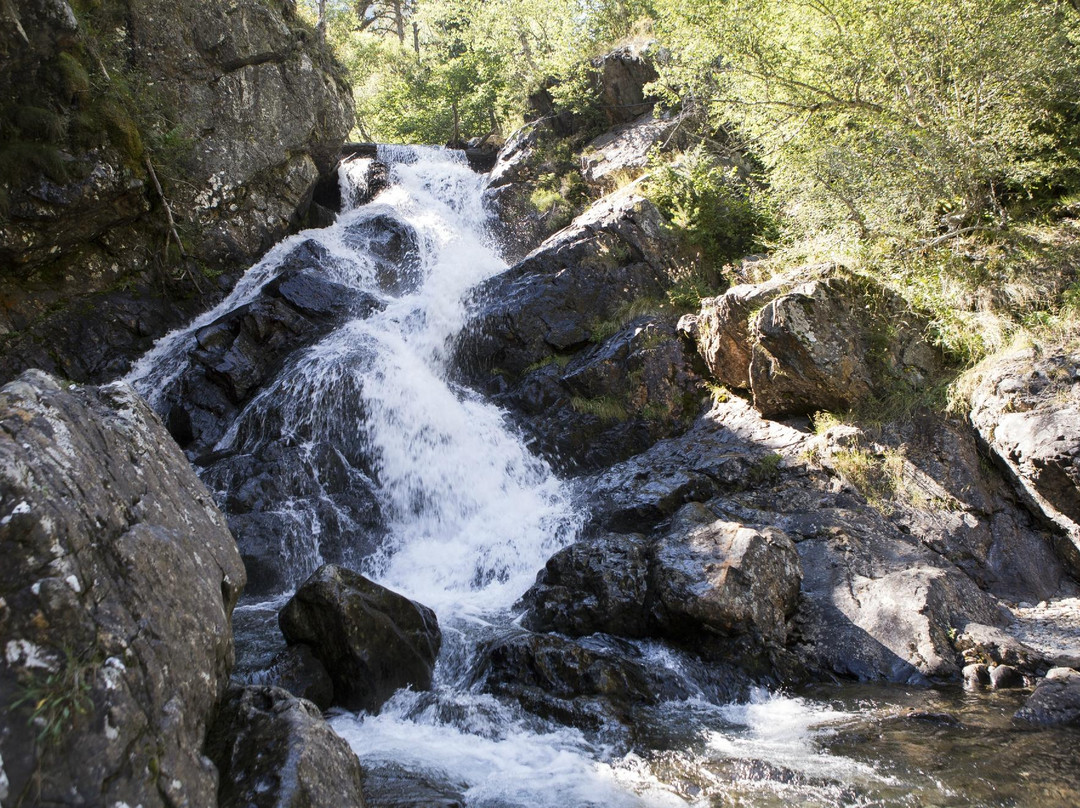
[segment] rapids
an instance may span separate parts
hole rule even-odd
[[[448,345],[467,322],[469,298],[478,284],[506,269],[490,232],[483,200],[484,178],[471,171],[460,154],[434,148],[380,147],[379,158],[391,168],[391,184],[368,203],[359,205],[369,161],[346,161],[339,170],[345,209],[331,228],[303,232],[283,242],[247,272],[223,302],[186,327],[163,338],[132,370],[128,380],[161,411],[163,396],[185,370],[199,329],[254,298],[298,244],[314,241],[324,252],[318,269],[330,280],[378,299],[380,309],[350,319],[290,359],[275,379],[248,403],[213,449],[241,454],[269,441],[285,441],[311,453],[319,443],[356,447],[365,455],[385,525],[375,548],[351,559],[367,576],[436,610],[445,637],[432,693],[401,691],[375,716],[334,711],[331,724],[355,750],[369,774],[374,804],[465,804],[471,806],[868,805],[1055,804],[1037,795],[1024,803],[1023,776],[1014,772],[1008,785],[989,784],[974,755],[952,762],[963,788],[943,782],[919,748],[937,742],[941,754],[1010,731],[1003,719],[1016,705],[980,707],[967,735],[949,723],[899,721],[919,704],[937,699],[962,710],[962,696],[822,689],[810,697],[758,692],[745,704],[714,704],[703,695],[661,705],[651,726],[639,728],[633,743],[615,727],[589,734],[532,716],[518,706],[478,692],[470,675],[482,644],[516,629],[514,606],[552,552],[574,540],[582,522],[571,489],[525,446],[499,409],[452,382]],[[317,497],[280,502],[272,515],[285,526],[281,560],[292,589],[324,561],[325,504]],[[235,613],[240,679],[258,680],[258,669],[281,644],[275,616],[291,589],[267,598],[245,600]],[[385,231],[364,227],[377,220],[398,223],[417,236],[402,277],[388,283],[371,251],[385,247]],[[690,692],[700,692],[677,654],[642,642],[640,651],[684,678]],[[392,802],[410,791],[424,795],[411,802]]]

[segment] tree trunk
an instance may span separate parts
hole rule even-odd
[[[420,52],[419,27],[417,22],[413,22],[412,25],[413,43],[414,51],[419,58]]]
[[[460,142],[460,125],[457,101],[452,102],[453,122],[453,133],[452,144],[456,147]]]
[[[405,39],[404,20],[403,0],[393,0],[393,8],[396,31],[400,44],[404,44]]]
[[[318,0],[317,36],[320,43],[325,42],[326,12],[326,4],[327,0]]]

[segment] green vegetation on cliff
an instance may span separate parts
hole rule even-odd
[[[698,0],[549,0],[525,5],[504,0],[420,0],[358,4],[323,0],[326,35],[353,72],[358,112],[357,136],[388,141],[443,142],[507,135],[527,120],[544,119],[554,133],[543,148],[577,152],[612,120],[599,95],[600,56],[628,42],[647,55],[659,78],[646,88],[664,115],[679,116],[679,145],[655,156],[643,188],[682,234],[688,280],[684,304],[736,280],[753,280],[805,262],[834,261],[887,281],[932,316],[934,339],[961,363],[972,363],[1021,335],[1053,340],[1075,332],[1075,201],[1080,190],[1080,12],[1065,0],[902,0]],[[556,173],[535,178],[534,205],[563,223],[587,199],[573,158]],[[741,255],[770,252],[749,274],[736,268]],[[308,0],[313,22],[321,3]]]

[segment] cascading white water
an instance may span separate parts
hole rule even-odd
[[[167,336],[132,369],[129,379],[154,405],[184,371],[199,329],[256,297],[297,243],[312,239],[328,253],[319,266],[326,278],[376,296],[384,307],[368,316],[352,319],[291,360],[279,376],[248,403],[215,449],[242,451],[269,421],[280,425],[282,439],[311,444],[314,436],[344,444],[360,435],[372,459],[388,535],[379,551],[364,559],[364,571],[379,582],[435,609],[444,633],[444,648],[436,672],[436,703],[421,702],[419,695],[402,691],[376,717],[337,715],[334,725],[370,766],[388,761],[461,784],[475,805],[640,805],[641,797],[628,790],[577,731],[537,723],[489,696],[472,695],[463,683],[477,644],[511,619],[510,609],[551,553],[574,538],[580,524],[565,490],[544,462],[531,455],[497,408],[448,383],[448,343],[465,324],[467,294],[480,282],[507,268],[488,237],[482,178],[470,170],[461,155],[433,148],[398,148],[379,153],[392,166],[392,183],[371,202],[344,212],[330,229],[305,232],[283,242],[247,272],[224,302],[185,328]],[[358,226],[377,217],[392,217],[417,233],[419,280],[402,293],[389,293]],[[356,160],[341,167],[342,196],[347,202],[360,196],[369,161]],[[291,501],[279,507],[310,533],[317,522],[304,514],[306,503]],[[302,558],[289,558],[306,573],[321,561],[316,531]],[[363,417],[349,423],[340,413],[357,411],[353,398],[361,398]]]
[[[379,302],[295,354],[245,407],[214,448],[226,455],[249,455],[273,441],[296,450],[310,485],[274,504],[271,515],[290,528],[281,556],[295,585],[322,562],[325,510],[334,510],[338,527],[350,528],[350,514],[325,492],[318,459],[327,449],[341,457],[347,484],[373,489],[381,507],[380,546],[357,559],[367,575],[435,609],[445,636],[432,693],[399,692],[375,716],[335,713],[332,723],[373,773],[389,771],[403,789],[428,779],[463,794],[468,806],[672,806],[724,804],[909,805],[913,787],[935,799],[940,787],[933,772],[883,776],[871,765],[828,753],[828,739],[856,720],[854,713],[760,691],[745,705],[715,705],[700,697],[660,705],[653,720],[654,745],[640,756],[618,753],[580,732],[530,715],[520,708],[470,688],[469,670],[482,642],[514,630],[512,607],[554,549],[573,540],[580,524],[563,486],[543,462],[530,455],[498,409],[448,382],[448,343],[465,324],[470,289],[506,268],[487,238],[481,179],[449,151],[398,147],[379,153],[392,167],[392,184],[369,203],[359,205],[369,161],[355,160],[340,169],[346,209],[333,226],[288,238],[246,273],[225,301],[185,328],[166,336],[134,367],[128,379],[161,411],[191,362],[199,330],[255,299],[297,250],[314,244],[319,275]],[[240,607],[277,635],[276,614],[288,592]],[[657,665],[678,671],[681,657],[660,645],[638,642],[638,650]],[[393,273],[379,259],[404,233],[414,240]],[[857,709],[875,717],[860,698]]]

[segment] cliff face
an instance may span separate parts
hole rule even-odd
[[[75,380],[103,380],[120,372],[159,335],[201,309],[228,284],[228,272],[251,263],[303,219],[319,174],[329,170],[353,120],[352,94],[338,70],[287,1],[257,0],[205,3],[194,0],[6,0],[0,4],[0,121],[0,334],[0,379],[29,366],[43,367]]]

